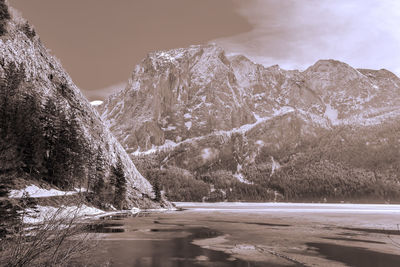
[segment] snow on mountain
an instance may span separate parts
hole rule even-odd
[[[256,123],[258,117],[267,118],[277,116],[285,110],[295,111],[307,121],[332,126],[353,123],[362,125],[371,123],[371,115],[368,119],[363,115],[369,110],[391,106],[400,106],[400,96],[397,91],[400,81],[396,76],[387,71],[357,70],[344,63],[333,60],[320,60],[304,71],[286,71],[277,66],[265,68],[240,55],[227,57],[221,47],[211,44],[151,53],[136,67],[125,90],[116,93],[106,100],[102,108],[102,118],[109,123],[110,128],[128,151],[145,151],[155,146],[161,146],[168,140],[176,142],[200,136],[205,136],[213,132],[230,131]],[[373,119],[380,122],[390,115],[381,114]]]
[[[141,170],[150,170],[147,175],[154,176],[153,181],[159,177],[168,177],[169,194],[179,195],[180,185],[169,185],[173,179],[182,184],[185,180],[178,180],[176,169],[180,170],[184,178],[196,183],[200,180],[210,185],[209,195],[203,195],[207,199],[223,199],[231,193],[239,198],[248,193],[252,197],[261,194],[261,198],[277,199],[284,196],[283,184],[290,185],[292,179],[308,179],[309,173],[296,174],[295,170],[310,167],[312,175],[319,173],[314,177],[330,177],[339,170],[345,172],[352,170],[353,166],[342,167],[348,163],[326,160],[318,162],[330,150],[336,151],[329,144],[338,140],[330,133],[345,132],[351,136],[355,135],[351,129],[367,129],[400,118],[400,79],[386,70],[373,70],[355,69],[345,63],[334,60],[320,60],[305,70],[285,70],[277,66],[265,67],[255,63],[241,55],[226,56],[220,47],[210,44],[150,53],[134,70],[126,88],[108,98],[100,108],[103,119],[133,159],[141,165]],[[362,175],[360,179],[373,176],[366,170]],[[215,187],[215,180],[220,180],[220,190]],[[321,153],[314,157],[314,149],[321,149]],[[298,189],[290,189],[286,194],[291,194]],[[268,184],[273,188],[259,188]],[[238,181],[241,185],[230,187]],[[295,169],[291,164],[300,164]],[[284,181],[274,181],[278,177]],[[341,188],[342,192],[346,192],[347,188]],[[318,190],[313,196],[321,194]],[[150,168],[149,162],[155,165]]]

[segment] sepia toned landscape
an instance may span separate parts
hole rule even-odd
[[[358,266],[397,266],[400,261],[400,118],[399,37],[394,25],[400,22],[396,1],[355,0],[350,2],[253,0],[246,3],[234,0],[212,1],[205,0],[133,1],[73,1],[58,3],[48,0],[29,2],[18,0],[0,1],[0,266]]]

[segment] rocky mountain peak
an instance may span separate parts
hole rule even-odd
[[[361,73],[347,64],[339,61],[329,59],[331,60],[319,60],[313,65],[308,68],[303,72],[305,77],[309,82],[310,87],[321,92],[323,90],[340,90],[344,86],[346,87],[352,83],[362,82],[363,76]]]
[[[114,120],[110,122],[110,127],[120,133],[127,132],[134,132],[152,129],[153,135],[148,136],[140,134],[131,135],[126,138],[136,144],[136,149],[148,149],[155,145],[161,145],[167,140],[178,142],[188,138],[210,133],[215,129],[221,129],[226,130],[253,121],[254,118],[242,96],[235,76],[229,60],[222,49],[214,44],[209,45],[200,45],[166,51],[151,53],[136,67],[126,89],[105,102],[103,115],[107,115],[109,109],[114,115]],[[134,116],[140,123],[125,125],[121,128],[118,121]]]
[[[169,143],[178,143],[184,140],[206,135],[216,131],[226,131],[256,122],[263,119],[275,116],[283,110],[293,109],[298,111],[310,120],[327,126],[326,120],[332,124],[359,122],[373,110],[391,105],[397,107],[400,98],[396,92],[397,77],[391,77],[384,71],[357,70],[345,63],[335,60],[320,60],[302,72],[282,70],[278,65],[267,67],[255,63],[242,55],[226,56],[224,50],[214,44],[210,44],[150,53],[135,69],[126,89],[108,100],[103,107],[103,119],[109,121],[111,130],[121,138],[124,145],[130,152],[146,150]],[[386,88],[385,95],[380,87]]]

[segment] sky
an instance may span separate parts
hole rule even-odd
[[[253,60],[268,66],[278,64],[285,69],[304,69],[321,59],[334,59],[346,62],[354,67],[377,69],[385,68],[400,75],[400,1],[396,0],[255,0],[245,1],[236,0],[236,7],[239,14],[246,18],[252,26],[251,31],[224,38],[220,38],[215,41],[232,53],[244,53]]]
[[[12,6],[19,10],[34,26],[44,43],[61,62],[76,83],[90,100],[103,99],[114,91],[123,88],[135,66],[151,51],[170,49],[211,42],[221,45],[228,54],[243,54],[258,63],[268,66],[277,64],[286,69],[304,69],[321,59],[335,59],[343,61],[354,67],[377,69],[385,68],[400,75],[400,1],[396,0],[205,0],[39,0],[32,1],[22,0],[9,0]]]

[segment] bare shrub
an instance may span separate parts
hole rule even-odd
[[[58,208],[55,212],[51,212],[45,215],[40,223],[36,224],[31,224],[24,222],[28,215],[26,211],[22,212],[20,222],[17,226],[13,227],[14,232],[2,240],[0,240],[0,265],[5,266],[65,266],[73,260],[89,252],[96,244],[88,233],[84,231],[85,225],[81,223],[79,214],[80,206],[78,206],[72,210],[65,207]]]

